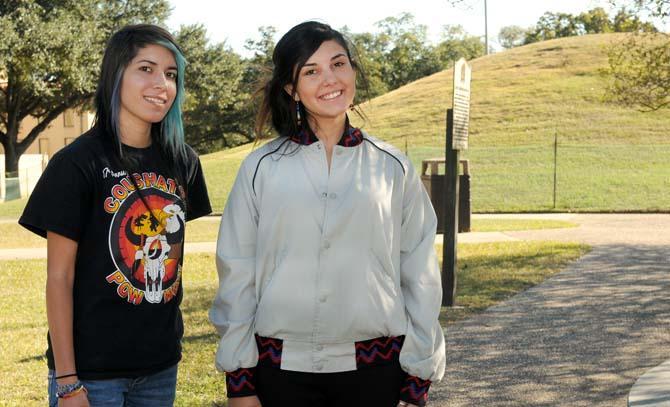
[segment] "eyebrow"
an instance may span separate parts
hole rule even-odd
[[[150,60],[144,59],[136,62],[137,64],[142,63],[147,63],[153,66],[157,66],[158,64],[155,62]],[[171,70],[177,70],[177,67],[175,66],[170,66],[166,69]]]
[[[331,61],[343,56],[346,57],[346,54],[342,53],[338,53],[338,54],[332,57],[331,60]],[[311,66],[315,66],[318,64],[314,63],[305,63],[307,64],[303,65],[303,69],[305,67]]]

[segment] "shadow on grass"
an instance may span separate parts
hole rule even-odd
[[[32,356],[24,358],[18,360],[19,363],[27,363],[41,361],[46,361],[47,359],[45,355],[35,355],[37,356]]]

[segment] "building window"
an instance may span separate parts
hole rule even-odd
[[[74,114],[72,110],[67,110],[63,113],[64,123],[64,127],[74,127]]]
[[[66,146],[73,142],[75,138],[73,137],[65,137],[64,140],[64,145]]]
[[[39,140],[38,138],[39,144],[39,153],[48,155],[49,153],[49,139],[45,138],[40,138]]]

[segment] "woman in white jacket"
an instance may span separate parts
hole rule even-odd
[[[293,28],[277,43],[273,56],[274,73],[263,89],[263,101],[257,121],[257,134],[264,134],[269,124],[280,136],[251,153],[243,162],[223,213],[217,246],[219,289],[209,316],[221,336],[216,359],[217,368],[226,372],[229,406],[385,406],[425,405],[430,382],[442,379],[445,365],[444,335],[438,321],[441,299],[440,274],[433,246],[436,224],[434,211],[419,178],[407,158],[391,146],[350,125],[346,114],[355,97],[357,76],[363,75],[342,35],[323,23],[305,22]]]

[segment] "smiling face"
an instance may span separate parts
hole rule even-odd
[[[125,69],[121,86],[119,119],[123,128],[129,126],[146,129],[150,128],[151,124],[160,122],[165,116],[174,102],[177,91],[177,67],[174,56],[171,51],[159,45],[149,45],[139,50],[137,54]]]
[[[354,100],[355,92],[356,73],[347,55],[347,51],[338,43],[332,39],[323,43],[309,58],[298,74],[298,82],[294,99],[301,101],[309,113],[310,125],[314,128],[320,128],[324,125],[344,123],[347,110]],[[291,94],[292,89],[289,84],[286,90]]]

